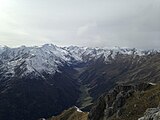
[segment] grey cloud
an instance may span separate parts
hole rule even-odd
[[[4,44],[8,45],[12,47],[22,45],[38,45],[46,43],[51,43],[64,46],[67,45],[77,45],[81,46],[102,47],[111,47],[115,46],[126,47],[134,47],[146,49],[153,48],[160,48],[160,0],[131,0],[133,1],[125,0],[67,0],[47,0],[43,1],[35,0],[5,0],[3,7],[0,4],[0,44]]]

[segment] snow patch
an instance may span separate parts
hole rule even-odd
[[[156,84],[151,82],[148,84],[155,86]]]
[[[78,107],[74,106],[76,108],[77,112],[82,112]]]

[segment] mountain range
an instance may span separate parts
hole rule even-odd
[[[121,111],[122,115],[125,110],[121,110],[130,97],[126,97],[126,93],[128,96],[128,91],[132,91],[131,97],[135,94],[139,94],[143,91],[150,90],[149,84],[158,84],[160,76],[160,50],[144,50],[115,47],[110,49],[108,48],[95,48],[71,46],[67,47],[61,47],[51,44],[44,44],[46,45],[30,47],[23,46],[15,48],[10,48],[6,46],[0,46],[0,51],[0,119],[5,120],[37,120],[40,118],[49,118],[54,115],[59,115],[63,110],[68,109],[72,111],[72,106],[77,106],[85,112],[89,112],[89,119],[94,120],[112,119],[117,112],[117,111]],[[118,107],[113,107],[116,103],[116,96],[123,92],[122,98],[126,100]],[[111,102],[107,103],[106,97],[109,93],[114,94],[112,98]],[[111,106],[115,109],[108,116],[104,114]],[[115,86],[128,86],[127,89],[119,89]],[[140,86],[138,85],[146,86],[147,83],[147,87],[141,87],[145,89],[139,89],[134,86]],[[97,114],[101,110],[101,116],[92,116]],[[148,107],[155,107],[159,105],[155,104]],[[116,88],[116,94],[112,91]],[[75,111],[75,107],[73,107],[73,111]],[[84,113],[85,117],[88,113]],[[145,112],[145,108],[144,110],[140,112]]]

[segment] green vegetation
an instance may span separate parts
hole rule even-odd
[[[89,93],[89,87],[88,89],[87,85],[81,85],[80,88],[81,94],[79,100],[77,102],[79,105],[81,110],[82,109],[89,106],[93,104],[92,102],[92,98]]]
[[[81,73],[82,73],[86,70],[85,66],[84,68],[74,68],[78,71],[77,74],[76,73],[74,77],[75,77],[76,80],[77,78],[80,85],[79,89],[81,94],[80,95],[78,101],[77,99],[77,103],[80,109],[83,109],[88,107],[92,105],[93,103],[92,104],[93,99],[90,95],[89,90],[91,89],[87,86],[89,85],[85,85],[83,84],[81,79],[80,78]]]

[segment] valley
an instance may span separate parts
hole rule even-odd
[[[89,87],[88,89],[87,85],[80,85],[80,89],[79,87],[81,94],[80,92],[80,96],[77,102],[78,105],[81,110],[82,108],[82,110],[86,108],[87,107],[91,106],[93,103],[92,104],[93,100],[89,93]]]
[[[77,81],[79,85],[79,88],[80,94],[76,104],[77,104],[78,107],[83,110],[84,109],[88,107],[93,104],[93,102],[92,104],[93,100],[91,96],[90,97],[89,89],[90,89],[87,84],[83,84],[83,81],[80,77],[80,75],[84,72],[86,72],[84,71],[88,68],[87,67],[83,67],[81,68],[74,68],[77,72],[74,76],[74,77]]]

